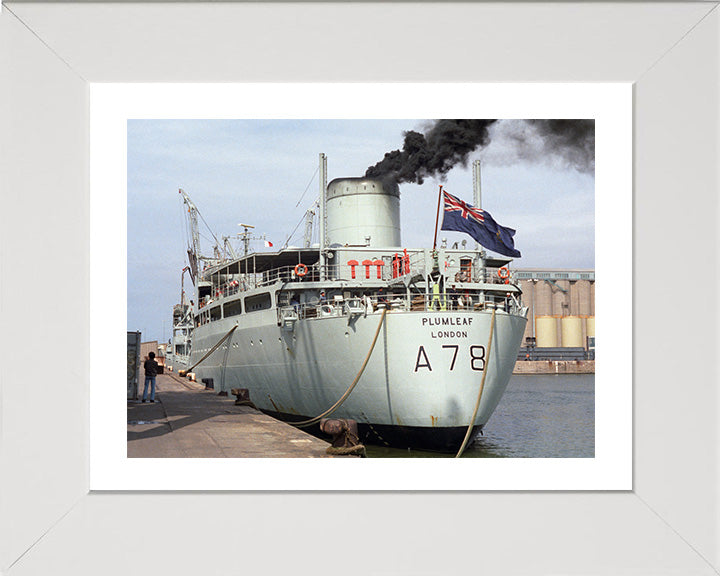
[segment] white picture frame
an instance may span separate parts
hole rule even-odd
[[[9,574],[128,572],[142,564],[144,571],[224,573],[229,570],[315,573],[319,559],[353,574],[452,574],[481,566],[491,572],[547,574],[715,574],[720,567],[719,526],[720,495],[717,374],[711,363],[716,351],[716,308],[678,279],[702,275],[699,292],[713,295],[719,286],[712,272],[717,264],[718,27],[717,3],[587,4],[266,4],[162,5],[8,3],[0,16],[0,74],[11,90],[2,94],[2,192],[19,214],[3,220],[2,281],[2,343],[8,359],[2,365],[2,519],[0,527],[0,571]],[[456,493],[88,493],[89,256],[88,83],[142,81],[251,81],[610,81],[635,83],[635,191],[634,478],[633,491],[564,493],[478,492]],[[383,543],[348,564],[349,545]],[[684,224],[677,242],[667,225],[668,210]],[[480,58],[483,70],[470,66]],[[381,58],[392,47],[393,59]]]

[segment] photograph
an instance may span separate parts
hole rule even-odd
[[[594,458],[595,446],[595,119],[131,119],[127,119],[127,458]]]

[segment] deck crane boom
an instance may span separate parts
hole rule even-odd
[[[184,267],[181,273],[181,294],[180,303],[183,308],[186,304],[185,292],[184,287],[184,276],[185,272],[190,272],[190,268],[191,267],[188,266]]]
[[[187,208],[189,214],[188,219],[190,227],[190,245],[187,249],[190,266],[190,275],[194,285],[195,284],[198,271],[199,248],[199,237],[198,214],[197,208],[181,187],[178,192],[182,195],[183,201]]]
[[[310,248],[312,240],[313,224],[315,213],[312,209],[306,210],[305,221],[304,248]]]
[[[223,236],[223,257],[226,259],[236,259],[236,255],[233,247],[230,242],[230,236]]]

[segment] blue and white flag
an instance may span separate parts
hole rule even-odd
[[[485,248],[509,257],[521,257],[521,253],[515,249],[513,237],[516,230],[498,225],[488,212],[470,205],[448,193],[443,191],[444,197],[444,215],[441,229],[458,231],[467,233]]]

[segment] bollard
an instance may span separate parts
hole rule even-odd
[[[236,396],[235,405],[242,406],[248,406],[254,408],[256,408],[252,401],[250,399],[249,390],[244,388],[233,388],[230,393]]]
[[[357,423],[355,420],[347,419],[325,419],[320,419],[320,430],[325,433],[333,437],[331,444],[326,451],[328,454],[343,455],[357,455],[365,458],[365,448],[359,439]]]

